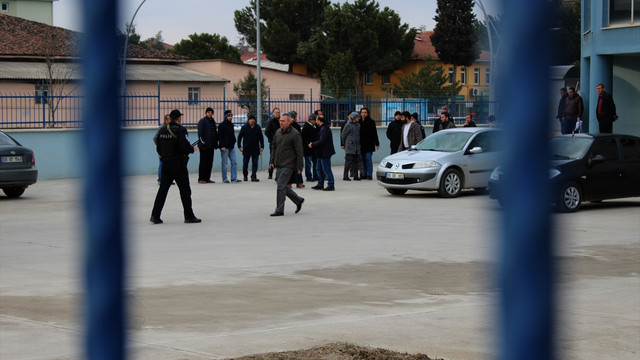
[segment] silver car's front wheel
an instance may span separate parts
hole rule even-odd
[[[450,198],[459,196],[461,192],[462,188],[462,179],[461,175],[459,171],[455,169],[448,169],[444,174],[441,180],[440,186],[438,190],[440,196]]]

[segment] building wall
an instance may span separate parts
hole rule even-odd
[[[593,0],[582,2],[581,73],[581,86],[585,109],[583,119],[588,125],[588,132],[599,132],[599,126],[595,115],[598,95],[595,89],[598,83],[604,84],[605,90],[613,94],[619,118],[613,125],[614,132],[631,134],[640,136],[640,120],[638,109],[638,100],[640,96],[640,18],[636,17],[632,23],[610,25],[608,14],[610,0]]]
[[[3,0],[0,2],[9,4],[9,11],[5,14],[18,17],[25,19],[43,23],[50,25],[53,25],[53,9],[52,0]]]
[[[305,100],[310,100],[310,97],[318,98],[320,94],[321,83],[319,78],[262,68],[261,75],[270,91],[270,95],[272,99],[289,99],[291,94],[302,94]],[[226,97],[234,97],[233,85],[244,79],[249,71],[256,75],[256,67],[254,66],[219,60],[213,60],[209,61],[196,61],[180,64],[178,65],[207,74],[224,78],[230,80],[225,86]]]

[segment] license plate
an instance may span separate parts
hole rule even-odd
[[[0,158],[2,163],[19,163],[23,162],[23,157],[21,156],[3,156],[1,157]]]
[[[386,173],[386,178],[391,179],[404,179],[404,174],[402,173],[388,173],[390,172]]]

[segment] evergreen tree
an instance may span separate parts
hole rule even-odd
[[[260,0],[261,36],[261,48],[267,55],[269,60],[290,65],[290,71],[293,64],[300,61],[297,55],[297,48],[299,43],[308,41],[312,35],[317,32],[324,19],[325,8],[330,4],[330,0]],[[256,27],[255,0],[251,0],[250,6],[234,11],[234,22],[237,30],[251,46],[256,46]]]
[[[346,95],[345,91],[348,89],[353,89],[356,84],[356,78],[357,70],[351,53],[348,51],[346,52],[339,52],[332,55],[326,63],[324,70],[322,71],[323,85],[335,98],[341,98]]]
[[[389,74],[400,68],[404,61],[412,54],[416,29],[410,29],[407,24],[401,24],[401,19],[395,12],[387,7],[380,11],[378,2],[372,0],[356,0],[353,4],[346,2],[342,4],[334,4],[327,8],[321,30],[316,33],[307,43],[301,44],[298,48],[298,54],[312,70],[323,73],[326,63],[323,59],[329,59],[332,54],[342,53],[351,55],[358,74],[357,81],[358,87],[361,91],[365,73],[370,71],[382,74]]]
[[[479,57],[480,51],[479,47],[477,46],[478,40],[477,34],[474,26],[476,18],[472,11],[474,4],[474,0],[437,0],[436,16],[434,18],[436,25],[433,33],[431,37],[431,42],[435,48],[439,59],[444,62],[453,65],[453,77],[452,82],[456,83],[456,78],[457,66],[469,66]],[[453,92],[451,95],[453,101]]]
[[[237,48],[230,44],[229,43],[226,37],[222,37],[218,34],[209,34],[205,33],[199,34],[193,34],[189,35],[189,39],[184,39],[177,43],[171,51],[176,54],[185,56],[190,60],[213,59],[224,59],[236,62],[241,62],[240,54]]]

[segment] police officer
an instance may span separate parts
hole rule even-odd
[[[184,212],[184,223],[200,223],[201,219],[196,218],[192,209],[191,191],[190,187],[187,167],[188,155],[195,151],[188,139],[187,129],[180,125],[182,114],[176,109],[171,111],[170,116],[170,123],[159,131],[156,149],[162,160],[162,174],[161,183],[156,196],[150,220],[153,224],[159,224],[163,223],[160,217],[171,183],[175,180],[179,189]]]

